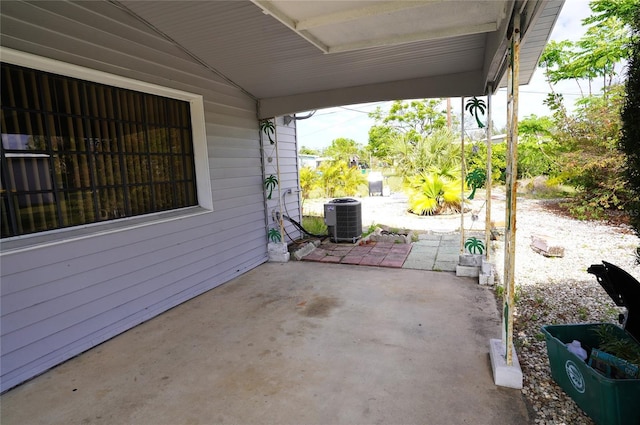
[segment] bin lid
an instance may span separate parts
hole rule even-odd
[[[595,264],[590,266],[587,270],[587,272],[595,275],[598,282],[612,299],[617,306],[623,306],[627,308],[627,319],[625,324],[625,328],[636,340],[640,340],[640,283],[632,276],[627,272],[619,267],[605,261],[600,264]]]
[[[368,181],[371,182],[383,181],[383,176],[381,172],[370,172],[368,176]]]

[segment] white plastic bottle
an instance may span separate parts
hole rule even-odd
[[[575,354],[581,359],[585,362],[587,358],[587,354],[586,349],[582,348],[580,341],[576,340],[574,340],[570,343],[566,344],[569,351]]]

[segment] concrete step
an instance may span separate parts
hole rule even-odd
[[[456,268],[456,276],[461,277],[477,277],[480,275],[480,271],[481,267],[477,266],[473,266],[457,265]]]

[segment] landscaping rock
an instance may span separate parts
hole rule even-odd
[[[291,252],[293,259],[298,261],[302,260],[303,257],[309,254],[315,250],[316,246],[315,244],[311,242],[307,242]]]
[[[385,229],[380,227],[376,227],[376,229],[370,234],[360,240],[360,245],[364,245],[370,242],[386,242],[408,244],[412,243],[413,234],[413,230],[402,229],[397,231],[393,231],[389,229]]]
[[[557,242],[553,240],[550,236],[544,235],[531,235],[532,242],[531,243],[531,247],[534,251],[543,255],[546,257],[564,257],[564,247]]]
[[[505,231],[505,225],[504,221],[492,221],[491,223],[490,236],[491,240],[503,240],[504,235]]]

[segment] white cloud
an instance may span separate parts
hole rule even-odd
[[[565,3],[556,23],[551,35],[551,40],[568,40],[575,41],[583,35],[584,29],[582,26],[582,20],[590,15],[591,11],[589,7],[589,1],[583,0],[567,0]]]

